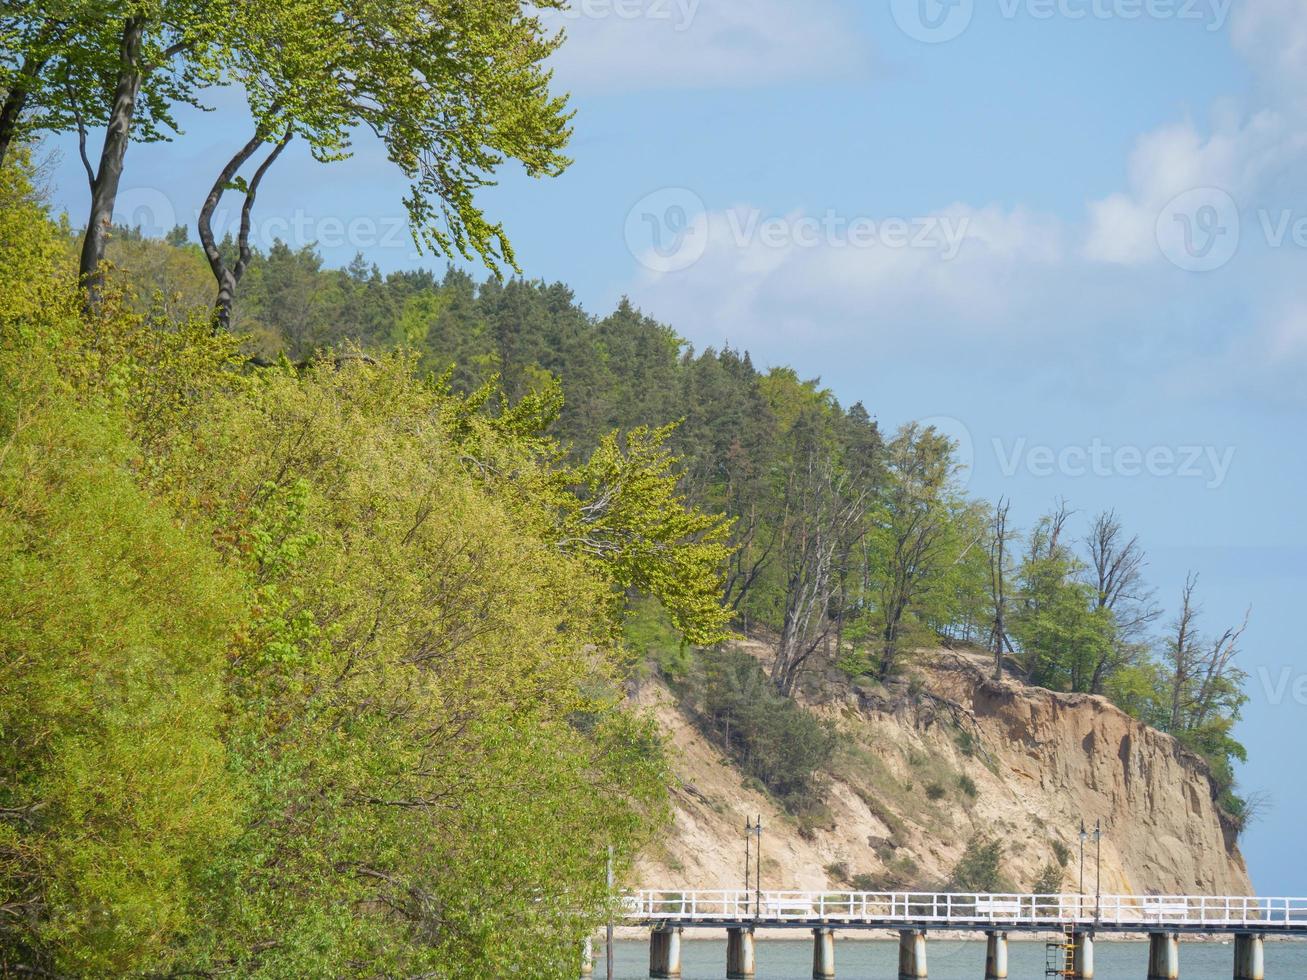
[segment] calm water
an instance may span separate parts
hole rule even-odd
[[[836,972],[839,980],[896,980],[898,947],[895,941],[840,941],[837,933]],[[981,937],[974,941],[929,940],[928,963],[931,980],[980,980],[984,975],[985,941]],[[757,946],[757,980],[811,980],[811,941],[758,941]],[[1148,943],[1116,943],[1100,940],[1095,947],[1096,980],[1145,980],[1147,973]],[[1233,970],[1233,946],[1212,942],[1181,942],[1181,973],[1183,980],[1230,980]],[[683,980],[722,980],[725,974],[725,938],[720,941],[686,939],[683,944]],[[1307,980],[1307,941],[1266,942],[1266,975],[1269,980]],[[1044,980],[1044,947],[1042,942],[1011,941],[1009,947],[1010,980]],[[648,945],[632,941],[616,944],[614,976],[620,980],[644,980],[648,975]],[[605,969],[603,949],[596,948],[596,978],[603,978]]]

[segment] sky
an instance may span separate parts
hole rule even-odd
[[[1252,612],[1241,655],[1251,697],[1238,732],[1250,752],[1239,783],[1268,803],[1241,843],[1259,893],[1307,895],[1307,850],[1296,845],[1307,802],[1307,670],[1298,611],[1307,596],[1307,520],[1304,516],[1307,322],[1307,4],[1289,0],[576,0],[551,22],[569,36],[556,57],[556,88],[571,92],[576,115],[569,171],[543,182],[510,170],[479,199],[507,228],[526,276],[569,283],[587,310],[602,316],[625,294],[696,346],[748,348],[758,366],[789,365],[829,386],[845,404],[861,401],[889,431],[908,420],[930,420],[959,441],[974,495],[1012,498],[1015,521],[1027,528],[1060,497],[1070,502],[1080,532],[1093,514],[1112,507],[1149,552],[1148,575],[1171,616],[1188,571],[1199,572],[1204,627],[1216,633]],[[293,145],[264,182],[255,238],[317,244],[329,264],[344,265],[358,252],[385,271],[445,263],[416,253],[403,221],[404,182],[376,146],[361,136],[352,159],[324,166]],[[250,134],[238,94],[215,92],[210,113],[183,113],[184,136],[171,145],[132,147],[117,219],[159,232],[193,219],[218,167]],[[83,223],[88,199],[74,141],[54,140],[54,202]]]

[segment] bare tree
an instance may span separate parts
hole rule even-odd
[[[1167,679],[1170,696],[1168,730],[1175,735],[1200,729],[1223,707],[1241,699],[1240,690],[1245,674],[1234,662],[1251,613],[1246,613],[1241,625],[1225,629],[1214,641],[1205,641],[1198,631],[1196,623],[1201,611],[1193,598],[1199,576],[1190,572],[1184,586],[1180,613],[1172,626],[1165,650],[1165,661],[1169,675]]]
[[[1009,565],[1008,546],[1015,536],[1009,525],[1010,498],[999,498],[990,518],[988,547],[990,576],[990,600],[992,612],[989,646],[995,657],[994,680],[1001,680],[1003,675],[1003,660],[1005,652],[1012,652],[1013,648],[1007,631],[1008,581]]]
[[[1094,665],[1091,683],[1091,691],[1100,695],[1111,672],[1128,662],[1148,629],[1162,612],[1154,602],[1154,592],[1142,578],[1147,560],[1137,536],[1126,537],[1115,511],[1109,510],[1097,515],[1085,540],[1089,558],[1088,575],[1096,593],[1097,608],[1109,610],[1113,615],[1116,631],[1115,640]]]
[[[873,490],[867,482],[841,470],[832,453],[814,442],[804,449],[799,465],[788,478],[777,551],[785,578],[785,603],[781,635],[776,651],[772,679],[779,691],[786,696],[792,695],[802,671],[814,652],[829,639],[834,623],[829,611],[839,585],[842,559],[866,533],[866,518]]]

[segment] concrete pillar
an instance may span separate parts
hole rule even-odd
[[[752,928],[737,927],[728,929],[727,958],[727,980],[754,980],[756,969],[754,932]]]
[[[583,945],[580,974],[581,978],[589,978],[593,976],[594,968],[592,937],[587,937],[584,941]]]
[[[899,980],[922,980],[927,977],[926,934],[921,930],[901,930],[899,934]]]
[[[1087,932],[1082,933],[1078,932],[1073,934],[1073,964],[1075,980],[1094,980],[1094,935]]]
[[[834,934],[833,928],[813,928],[813,968],[812,975],[815,980],[835,980],[835,957]]]
[[[1148,980],[1179,980],[1179,935],[1175,933],[1150,933],[1150,947]]]
[[[677,980],[682,976],[681,959],[681,938],[683,930],[679,927],[658,927],[651,932],[650,953],[650,977],[654,980]]]
[[[1264,940],[1261,934],[1240,934],[1235,937],[1234,961],[1234,980],[1265,980],[1264,955]]]
[[[1008,980],[1008,938],[1006,932],[996,931],[987,932],[987,948],[985,980]]]

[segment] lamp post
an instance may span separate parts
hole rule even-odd
[[[1082,819],[1079,832],[1080,854],[1079,890],[1078,905],[1078,915],[1083,915],[1083,899],[1085,891],[1084,863],[1085,857],[1085,845],[1088,835],[1083,819]]]
[[[753,835],[755,839],[753,847],[753,879],[754,883],[753,900],[753,919],[761,919],[762,915],[762,814],[760,813],[753,823]],[[745,879],[745,890],[749,887],[748,879]]]
[[[1101,817],[1096,822],[1093,834],[1096,847],[1096,880],[1095,903],[1095,923],[1099,920],[1101,912],[1101,842],[1102,836]]]

